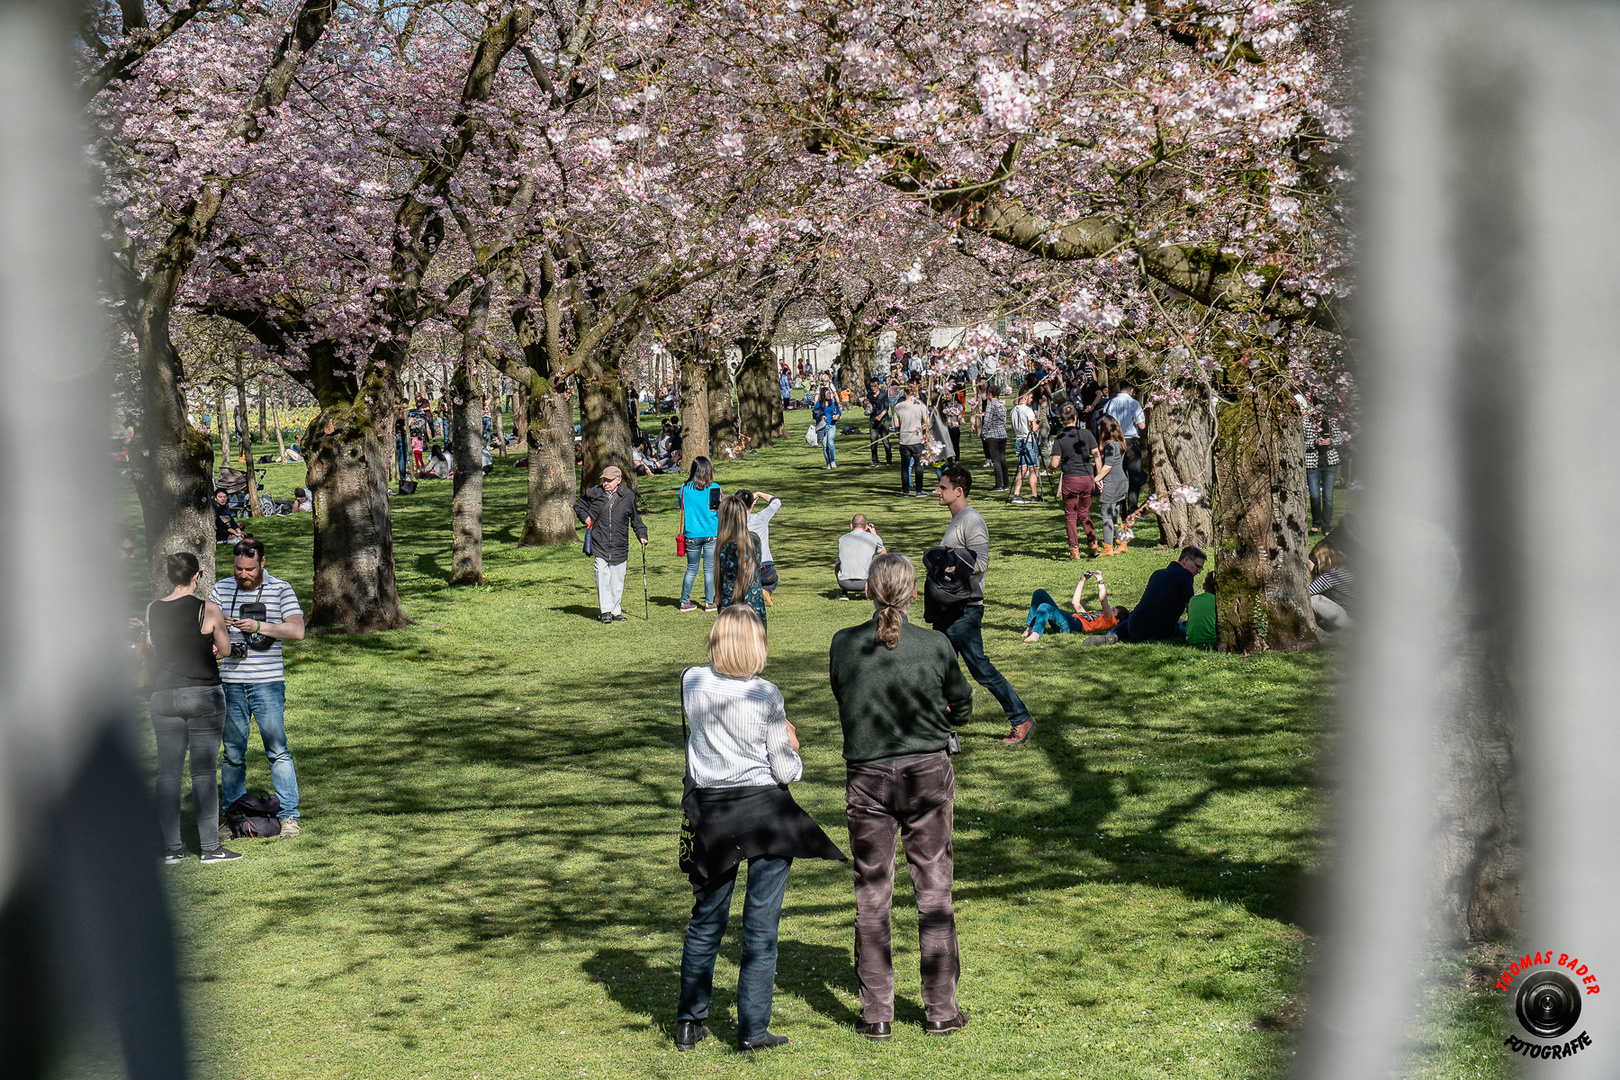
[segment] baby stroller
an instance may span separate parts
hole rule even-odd
[[[215,490],[223,490],[228,494],[227,507],[234,513],[247,511],[248,507],[247,493],[248,481],[246,472],[222,466],[215,478]],[[266,469],[258,469],[255,473],[256,483],[261,490],[265,482]]]

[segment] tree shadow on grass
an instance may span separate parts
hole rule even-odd
[[[603,947],[587,958],[580,967],[626,1011],[646,1018],[636,1029],[672,1032],[680,991],[680,967],[651,964],[646,951],[617,947]],[[838,996],[856,993],[856,977],[849,948],[804,943],[783,937],[779,944],[775,997],[797,996],[817,1013],[840,1025],[853,1026],[859,1019],[859,1011]],[[707,1024],[712,1034],[735,1040],[735,987],[716,981]],[[925,1014],[917,1002],[896,998],[896,1020],[921,1023]],[[720,955],[736,966],[740,961],[740,940],[735,926],[730,927]],[[734,924],[740,917],[740,897],[734,900]]]

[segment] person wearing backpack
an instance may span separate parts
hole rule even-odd
[[[164,865],[181,865],[187,858],[180,831],[181,773],[189,749],[194,807],[202,863],[213,864],[240,859],[240,854],[224,848],[211,823],[219,820],[218,759],[226,713],[226,701],[216,656],[230,654],[230,639],[223,612],[216,603],[201,600],[194,592],[200,572],[200,561],[190,551],[168,555],[166,570],[173,592],[148,606],[146,617],[151,683],[151,720],[156,741],[158,774],[155,791]]]
[[[588,489],[574,504],[575,514],[587,527],[587,553],[593,555],[601,621],[605,624],[627,620],[620,610],[630,548],[629,538],[632,528],[643,550],[648,542],[648,532],[637,507],[635,493],[624,487],[622,470],[610,464],[601,471],[599,484]]]

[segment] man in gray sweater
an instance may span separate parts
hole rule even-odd
[[[1035,721],[1016,692],[986,656],[982,642],[983,582],[989,563],[989,538],[986,524],[979,512],[967,504],[973,479],[967,469],[954,464],[944,469],[936,491],[939,503],[951,511],[952,518],[940,546],[955,550],[974,561],[967,598],[960,604],[928,605],[930,625],[948,638],[975,681],[986,688],[1002,706],[1012,727],[1008,737],[1002,740],[1003,745],[1020,745],[1028,739]]]

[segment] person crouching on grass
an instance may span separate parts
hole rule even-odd
[[[790,1040],[768,1031],[778,950],[778,926],[788,873],[795,856],[845,861],[845,857],[791,797],[787,785],[803,775],[795,729],[787,720],[783,695],[775,685],[758,677],[768,660],[764,625],[749,607],[738,605],[721,609],[708,637],[709,666],[686,669],[681,676],[682,710],[690,729],[687,745],[687,782],[682,804],[693,827],[689,874],[695,898],[683,946],[675,1044],[678,1051],[688,1051],[706,1036],[715,960],[726,926],[739,863],[748,860],[748,880],[743,915],[743,943],[737,994],[737,1034],[739,1050],[750,1051],[783,1045]]]
[[[857,1032],[872,1040],[889,1040],[895,1011],[890,929],[897,834],[901,834],[918,910],[921,978],[926,1034],[947,1036],[968,1026],[956,997],[960,960],[952,899],[953,873],[954,773],[949,755],[954,729],[972,718],[972,691],[959,666],[954,645],[944,634],[910,624],[905,616],[917,594],[915,570],[908,558],[891,552],[873,558],[865,590],[874,607],[873,619],[833,635],[828,669],[843,731],[846,768],[846,809],[853,860],[856,901],[855,957],[861,1007]]]

